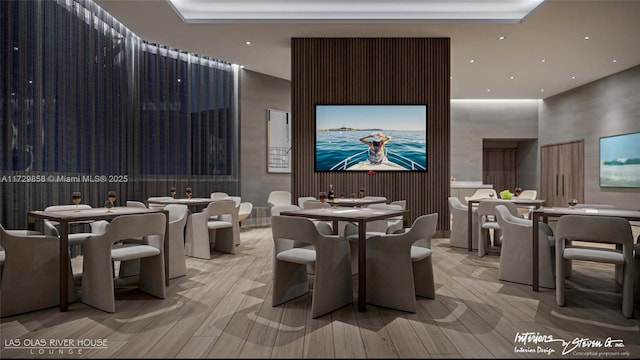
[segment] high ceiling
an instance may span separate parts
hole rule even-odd
[[[95,2],[143,39],[242,65],[244,69],[291,80],[290,41],[291,37],[451,37],[451,97],[455,99],[538,99],[554,95],[640,64],[640,1],[598,1],[548,0],[539,6],[520,23],[466,21],[440,22],[364,21],[255,21],[246,20],[238,21],[185,23],[166,0],[95,0]]]

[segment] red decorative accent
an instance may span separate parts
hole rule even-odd
[[[370,170],[366,173],[369,175],[374,175],[377,173],[375,172]]]

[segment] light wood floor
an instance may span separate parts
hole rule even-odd
[[[369,305],[366,312],[357,312],[354,304],[317,319],[310,318],[310,293],[278,307],[270,306],[272,249],[271,228],[243,229],[242,244],[237,255],[214,253],[213,259],[206,261],[187,257],[188,275],[171,281],[166,300],[151,297],[130,286],[116,291],[116,313],[108,314],[78,302],[71,304],[69,312],[63,313],[54,308],[2,319],[0,327],[2,342],[0,358],[309,358],[479,358],[640,357],[640,304],[636,302],[635,319],[625,319],[621,312],[621,298],[613,279],[613,268],[609,266],[574,262],[574,275],[568,282],[566,307],[556,306],[554,290],[546,289],[534,294],[529,286],[497,281],[499,257],[492,254],[479,259],[475,253],[448,247],[448,239],[433,239],[436,299],[418,298],[419,309],[416,315]],[[584,338],[603,342],[591,348],[579,347],[563,356],[561,342],[529,343],[516,342],[516,334],[529,332],[569,341]],[[42,342],[71,339],[76,346],[68,349],[42,349]],[[17,340],[31,340],[31,348],[18,350],[10,348]],[[621,340],[624,347],[604,347],[606,338]],[[100,348],[78,350],[79,340],[87,341],[86,345]],[[537,350],[541,348],[556,351],[550,355]],[[516,352],[516,348],[530,349],[535,352]],[[576,345],[567,345],[568,351]]]

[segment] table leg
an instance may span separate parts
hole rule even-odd
[[[358,301],[358,311],[362,312],[366,311],[366,220],[358,220]]]
[[[170,246],[170,241],[169,218],[169,210],[162,210],[166,217],[166,223],[164,241],[164,257],[165,267],[164,265],[165,273],[165,285],[169,287],[170,267],[170,260],[169,256]]]
[[[68,311],[68,301],[69,287],[70,285],[68,281],[69,261],[68,243],[69,229],[69,221],[60,221],[61,228],[59,245],[60,245],[59,251],[60,265],[59,263],[60,283],[60,292],[59,296],[60,302],[59,308],[62,313]]]
[[[532,229],[533,233],[532,235],[533,243],[533,252],[532,256],[533,270],[533,291],[538,293],[539,289],[539,229],[539,225],[540,213],[534,212],[532,217],[533,225]]]
[[[473,233],[472,224],[472,214],[473,216],[472,209],[472,204],[468,202],[468,251],[472,251],[472,237]]]

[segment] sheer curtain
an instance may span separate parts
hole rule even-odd
[[[69,204],[74,191],[82,191],[83,203],[101,207],[109,190],[118,191],[117,205],[124,205],[125,200],[143,200],[152,195],[167,195],[169,187],[175,186],[183,197],[185,187],[193,187],[194,196],[208,196],[211,191],[239,192],[238,120],[237,101],[238,72],[236,66],[222,61],[144,41],[91,1],[85,0],[54,0],[50,1],[0,1],[0,34],[2,41],[0,60],[0,181],[0,222],[7,228],[26,227],[26,212],[55,204]]]

